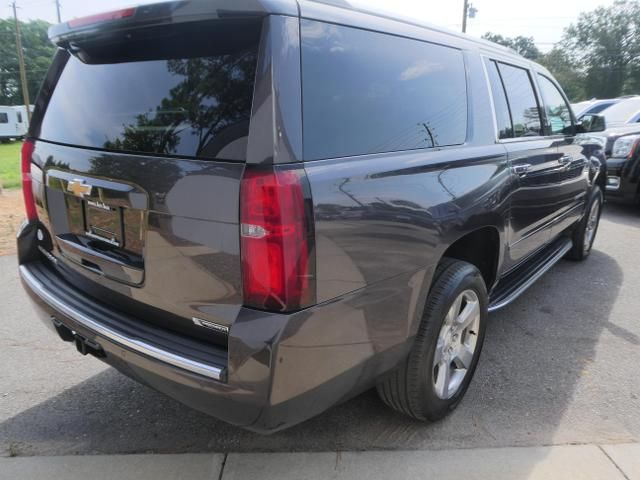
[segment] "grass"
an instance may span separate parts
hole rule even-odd
[[[0,185],[5,189],[18,188],[21,184],[20,161],[20,151],[22,142],[12,142],[5,144],[0,142]]]

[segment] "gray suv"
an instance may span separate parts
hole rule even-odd
[[[20,277],[49,327],[84,354],[96,356],[131,377],[215,417],[258,432],[272,432],[294,425],[376,385],[384,403],[414,419],[434,421],[449,413],[462,399],[478,362],[489,313],[510,303],[563,256],[578,260],[588,257],[598,227],[605,177],[602,146],[574,140],[579,130],[564,94],[548,71],[505,48],[422,24],[351,8],[344,2],[297,0],[217,0],[171,2],[110,12],[53,26],[49,36],[59,48],[40,93],[21,159],[27,219],[18,236]]]

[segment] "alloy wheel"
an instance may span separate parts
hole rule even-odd
[[[593,203],[589,212],[585,231],[583,248],[585,253],[587,253],[591,250],[594,240],[598,224],[600,209],[600,200],[596,199]]]
[[[437,341],[433,364],[433,384],[436,395],[443,400],[452,398],[459,390],[471,366],[477,346],[481,317],[481,312],[479,298],[474,290],[466,290],[458,295],[447,313]]]

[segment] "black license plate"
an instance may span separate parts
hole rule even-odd
[[[86,235],[92,238],[103,241],[118,247],[122,246],[122,220],[121,209],[109,206],[101,202],[90,201],[86,201],[85,210],[86,217],[85,224],[87,228]]]

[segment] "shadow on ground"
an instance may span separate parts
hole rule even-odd
[[[640,256],[638,252],[640,216],[635,210],[608,208],[593,255],[586,263],[561,262],[515,303],[491,316],[485,346],[476,377],[459,409],[446,420],[430,425],[413,422],[387,409],[372,390],[294,428],[269,436],[253,434],[200,414],[117,373],[110,368],[0,423],[0,444],[7,453],[22,455],[97,453],[240,451],[321,451],[387,449],[429,449],[600,442],[609,443],[640,440],[639,390],[640,380],[636,367],[640,360],[640,328],[637,321],[640,297],[634,287],[640,278]],[[47,365],[55,376],[56,364]]]

